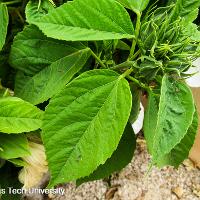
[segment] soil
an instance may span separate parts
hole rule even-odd
[[[149,166],[150,157],[146,150],[146,146],[144,141],[140,139],[138,142],[137,149],[134,157],[131,163],[123,170],[119,173],[114,174],[110,179],[106,180],[101,180],[84,184],[77,188],[76,189],[75,184],[72,183],[65,186],[65,196],[52,196],[51,199],[56,200],[123,200],[179,200],[177,199],[186,200],[200,200],[200,170],[196,168],[193,163],[189,160],[184,161],[184,164],[177,169],[170,167],[166,167],[162,169],[154,168],[147,174]]]

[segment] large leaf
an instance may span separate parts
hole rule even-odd
[[[48,14],[39,20],[34,22],[47,36],[57,39],[71,41],[80,41],[103,40],[115,39],[128,38],[133,38],[134,30],[129,16],[125,9],[120,4],[113,0],[103,0],[99,1],[95,0],[74,0],[74,1],[66,3]]]
[[[43,139],[46,150],[49,167],[51,174],[51,181],[50,186],[78,179],[79,178],[87,176],[93,172],[100,164],[104,164],[116,149],[120,140],[129,117],[131,106],[131,94],[128,82],[124,78],[113,71],[109,70],[93,70],[84,73],[67,85],[67,87],[59,94],[52,98],[46,110],[42,129],[43,131]]]
[[[184,35],[188,36],[193,40],[199,42],[200,42],[200,31],[197,29],[199,28],[196,24],[192,23],[187,23],[187,24],[184,30]]]
[[[158,115],[157,124],[155,129],[155,133],[153,147],[153,153],[152,151],[154,162],[160,157],[160,158],[171,151],[177,144],[179,144],[186,134],[188,130],[192,123],[193,115],[195,111],[195,107],[193,97],[191,91],[187,85],[183,81],[178,78],[165,75],[163,78],[161,90],[161,95],[160,99]]]
[[[11,159],[25,156],[29,155],[28,141],[27,140],[24,134],[15,135],[11,134],[11,135],[0,133],[0,149],[1,147],[2,151],[0,151],[0,157],[4,159]]]
[[[40,20],[44,15],[49,14],[47,13],[54,9],[54,7],[50,2],[49,0],[42,0],[41,3],[40,7],[38,9],[38,1],[30,0],[32,1],[29,1],[26,7],[26,20],[28,23],[32,23],[32,22]]]
[[[69,42],[60,43],[59,41],[47,38],[43,34],[37,27],[33,26],[27,26],[15,39],[14,43],[12,47],[10,58],[10,62],[12,66],[20,70],[16,76],[15,91],[15,95],[25,100],[34,104],[39,104],[50,98],[55,94],[58,93],[85,64],[90,54],[90,50],[80,43],[75,43],[73,44]]]
[[[2,50],[3,46],[4,45],[7,33],[8,19],[9,18],[7,8],[5,4],[1,3],[0,4],[0,50]]]
[[[195,137],[197,132],[198,124],[198,115],[196,111],[194,115],[193,121],[186,134],[179,144],[176,145],[171,151],[171,152],[166,155],[156,162],[157,166],[162,167],[168,165],[174,166],[174,167],[178,168],[179,165],[187,158],[188,158],[189,152],[192,147],[194,143]]]
[[[105,163],[105,164],[99,166],[92,174],[79,180],[76,182],[78,186],[79,185],[85,182],[102,179],[107,177],[113,173],[121,170],[127,165],[130,163],[133,157],[134,152],[136,145],[136,139],[135,134],[130,123],[128,123],[126,127],[120,142],[118,146],[116,151],[113,154]]]
[[[151,155],[153,150],[153,145],[155,133],[155,128],[157,123],[158,107],[158,99],[153,92],[149,92],[148,97],[148,101],[147,106],[145,110],[144,121],[143,126],[144,134],[147,145],[148,150]]]
[[[65,42],[48,38],[36,27],[32,25],[33,26],[26,26],[24,30],[15,37],[14,42],[11,49],[10,56],[9,60],[11,65],[15,68],[23,72],[27,75],[32,76],[39,72],[46,67],[59,60],[86,47],[80,43],[75,43]]]
[[[15,97],[6,97],[4,98],[0,98],[0,132],[9,133],[16,133],[29,132],[40,128],[42,123],[43,112],[36,107],[31,104],[20,99]]]
[[[80,50],[75,53],[65,57],[53,63],[49,66],[45,68],[38,73],[34,76],[29,78],[25,76],[26,82],[19,90],[15,90],[17,96],[35,105],[43,102],[47,100],[60,91],[83,66],[86,62],[88,58],[90,50],[86,49],[84,50]]]
[[[174,9],[172,13],[172,18],[170,19],[174,20],[179,19],[177,18],[182,17],[186,19],[188,24],[188,22],[190,22],[194,21],[194,17],[199,12],[197,10],[200,6],[200,0],[171,0],[170,3],[174,3],[175,4]]]
[[[145,10],[145,9],[149,3],[150,0],[116,0],[119,2],[125,7],[134,11],[140,12],[144,10]]]

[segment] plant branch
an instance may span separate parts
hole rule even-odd
[[[135,83],[140,87],[148,91],[151,90],[150,87],[147,86],[139,81],[133,77],[129,75],[125,76],[130,80]]]
[[[128,60],[130,60],[130,59],[133,55],[135,51],[135,49],[139,35],[140,31],[141,23],[141,13],[137,11],[136,13],[137,17],[136,25],[135,34],[135,38],[133,39],[132,46],[130,52],[130,54]]]
[[[101,66],[103,68],[108,68],[106,66],[98,56],[90,49],[90,51],[92,55]]]
[[[131,61],[126,61],[124,62],[119,64],[115,66],[110,68],[110,69],[114,70],[125,69],[130,67],[134,67],[136,63],[137,62]]]
[[[130,61],[135,60],[137,57],[141,52],[140,48],[133,56],[129,58]]]
[[[124,78],[129,76],[133,71],[133,69],[131,68],[127,70],[121,75],[123,78]]]
[[[8,5],[16,4],[17,3],[21,3],[21,0],[13,0],[15,1],[3,2],[3,4]]]

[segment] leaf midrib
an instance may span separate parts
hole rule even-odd
[[[99,110],[93,119],[91,120],[89,125],[81,136],[79,140],[73,148],[73,149],[69,155],[68,158],[64,164],[61,168],[55,179],[56,181],[57,177],[59,177],[63,170],[65,168],[69,161],[71,157],[71,155],[73,155],[75,150],[78,148],[76,147],[80,145],[78,144],[80,144],[82,140],[85,135],[86,134],[87,134],[89,129],[98,116],[101,111],[101,110],[110,99],[110,95],[111,96],[113,92],[116,88],[117,87],[120,80],[121,79],[117,79],[116,81],[115,79],[116,83],[115,85],[108,96],[105,101],[99,109]],[[115,106],[116,108],[116,103]],[[115,113],[116,115],[116,112]]]

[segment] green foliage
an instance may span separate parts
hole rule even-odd
[[[143,127],[145,139],[147,143],[148,150],[152,155],[153,149],[153,145],[155,133],[155,128],[157,124],[158,112],[158,103],[159,101],[157,97],[153,92],[149,92],[148,97],[147,107],[145,111],[144,119],[144,123]]]
[[[137,120],[140,110],[140,104],[141,92],[139,88],[135,85],[132,83],[131,82],[130,87],[132,95],[132,107],[129,119],[130,123],[132,124]]]
[[[35,21],[39,21],[44,15],[49,14],[47,13],[51,11],[55,8],[54,7],[50,2],[51,1],[45,0],[42,1],[40,6],[38,6],[38,2],[33,0],[32,0],[30,1],[29,1],[26,7],[25,14],[26,12],[26,21],[29,23],[33,23]]]
[[[198,117],[197,110],[194,114],[192,123],[189,128],[183,139],[182,139],[180,143],[175,146],[168,154],[164,155],[161,159],[157,161],[157,165],[161,167],[165,166],[166,165],[170,165],[175,167],[178,168],[178,167],[184,160],[188,158],[189,152],[192,147],[194,143],[195,137],[197,132],[198,124]]]
[[[93,0],[84,0],[86,1],[78,0],[74,0],[76,1],[66,3],[42,18],[38,21],[32,22],[36,25],[43,31],[46,36],[57,39],[71,41],[80,41],[87,40],[85,41],[98,40],[120,39],[123,38],[133,38],[134,30],[129,16],[125,9],[121,5],[117,3],[113,0],[103,0],[99,1]]]
[[[121,170],[127,165],[130,163],[133,157],[134,151],[136,147],[136,141],[135,134],[130,123],[128,123],[125,129],[120,142],[117,148],[114,152],[113,154],[104,164],[99,166],[94,172],[87,177],[77,180],[76,184],[79,185],[85,182],[97,180],[108,177],[111,174],[115,172],[119,172]]]
[[[155,130],[155,134],[153,138],[153,149],[152,154],[155,161],[161,157],[168,153],[183,139],[192,123],[193,117],[195,110],[194,102],[191,91],[179,78],[174,77],[170,77],[167,75],[165,75],[162,82],[161,94],[160,99],[158,115],[157,122]]]
[[[28,132],[36,130],[40,128],[42,124],[43,112],[36,107],[31,104],[20,99],[16,97],[6,97],[0,99],[0,103],[1,107],[0,112],[0,131],[6,133],[17,133]]]
[[[118,1],[127,8],[128,8],[134,11],[139,12],[144,11],[147,6],[149,2],[149,0],[116,0]]]
[[[194,18],[194,14],[192,13],[197,13],[197,11],[200,5],[200,0],[171,0],[171,3],[175,3],[173,12],[172,13],[172,20],[174,20],[180,17],[186,18],[188,24],[188,22],[190,22],[194,21],[194,19],[196,19],[197,15],[196,16],[195,18]]]
[[[146,0],[83,0],[63,1],[41,0],[37,1],[27,0],[27,5],[22,1],[4,1],[0,2],[0,76],[1,80],[0,89],[0,186],[6,187],[5,180],[10,180],[10,170],[28,166],[23,161],[23,157],[29,155],[30,149],[30,142],[42,143],[45,148],[51,179],[49,187],[71,181],[77,181],[78,185],[85,182],[107,177],[112,173],[120,170],[126,166],[132,159],[135,147],[136,139],[130,124],[137,120],[140,109],[141,100],[147,97],[143,130],[149,153],[153,156],[151,163],[159,167],[167,165],[178,167],[188,155],[194,142],[198,124],[198,118],[191,90],[187,85],[185,79],[191,76],[187,71],[199,56],[200,41],[199,28],[197,19],[200,0],[170,0],[166,1]],[[34,159],[28,164],[34,166]],[[39,155],[33,151],[33,157]]]
[[[1,133],[0,136],[0,146],[1,150],[0,153],[0,157],[4,159],[11,159],[29,155],[28,143],[27,139],[24,134],[14,135],[13,134],[9,135]]]
[[[1,51],[4,45],[7,33],[7,29],[8,23],[9,18],[7,8],[5,4],[4,6],[4,4],[0,2],[0,51]]]
[[[74,80],[59,94],[52,98],[45,112],[44,123],[42,128],[43,132],[43,139],[47,152],[47,157],[52,178],[51,180],[50,187],[61,182],[71,181],[88,175],[97,168],[100,164],[104,164],[107,159],[111,156],[113,152],[117,147],[128,119],[131,107],[131,95],[128,83],[123,77],[112,71],[108,70],[92,70],[84,73]],[[91,151],[93,155],[91,161]]]

